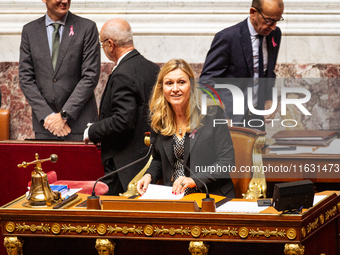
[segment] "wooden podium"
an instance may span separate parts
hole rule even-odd
[[[319,255],[323,254],[330,255],[339,254],[339,232],[340,198],[335,192],[329,192],[327,197],[311,208],[301,214],[289,215],[280,215],[272,207],[258,214],[246,213],[218,213],[196,212],[178,212],[115,210],[86,210],[86,208],[77,207],[55,210],[48,208],[42,209],[21,207],[25,198],[22,197],[0,208],[2,235],[7,236],[20,237],[24,242],[23,255],[58,254],[98,254],[95,248],[95,239],[108,239],[116,243],[115,254],[146,254],[150,255],[157,254],[189,254],[188,245],[190,241],[205,241],[210,245],[209,254],[262,254],[284,254],[285,244],[295,244],[297,248],[304,246],[304,253],[288,253],[293,254]],[[101,200],[109,200],[110,196],[103,196]],[[87,195],[79,194],[85,201]]]

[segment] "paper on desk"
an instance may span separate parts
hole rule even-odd
[[[315,151],[313,152],[316,154],[340,154],[340,139],[335,139],[328,145],[330,146],[324,147],[320,147]]]
[[[270,206],[258,206],[257,202],[251,202],[233,201],[229,201],[216,209],[216,212],[239,212],[254,213],[258,213],[268,208]]]
[[[83,189],[81,188],[77,189],[69,189],[69,191],[64,194],[62,194],[62,198],[65,198],[66,196],[70,196],[80,191],[81,190]]]
[[[282,154],[292,154],[309,153],[313,153],[313,147],[296,146],[296,150],[288,150],[274,151],[270,151],[270,153],[275,153],[279,155]]]
[[[328,196],[326,195],[315,195],[314,198],[313,203],[313,207],[315,205],[326,197]]]
[[[184,195],[184,193],[182,194],[176,195],[172,194],[172,188],[171,186],[157,185],[153,184],[149,184],[148,188],[145,194],[138,199],[152,199],[171,200],[177,200],[181,199]]]
[[[66,192],[61,195],[61,196],[63,199],[67,196],[70,196],[80,191],[81,190],[83,189],[81,188],[77,189],[70,189]],[[26,192],[26,197],[28,197],[29,193],[29,191]]]

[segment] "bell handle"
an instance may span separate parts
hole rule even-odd
[[[18,164],[17,167],[20,168],[22,167],[25,168],[30,165],[34,164],[38,167],[40,167],[42,162],[50,161],[54,163],[57,162],[58,158],[59,157],[55,154],[53,154],[49,157],[51,158],[43,159],[39,159],[39,156],[37,152],[35,155],[36,160],[26,163],[28,162],[23,161],[22,164]]]

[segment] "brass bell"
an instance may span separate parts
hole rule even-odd
[[[56,154],[52,154],[49,159],[44,159],[40,160],[37,152],[34,156],[36,160],[29,163],[24,162],[18,165],[19,169],[21,167],[25,168],[31,164],[35,164],[34,170],[31,174],[31,185],[29,193],[27,197],[27,202],[23,203],[23,206],[30,207],[38,207],[36,206],[43,207],[50,206],[56,203],[60,200],[60,193],[52,191],[48,181],[47,175],[42,171],[41,163],[46,161],[50,161],[54,163],[58,160],[58,156]]]

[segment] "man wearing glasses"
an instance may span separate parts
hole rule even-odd
[[[239,126],[253,127],[264,130],[264,122],[268,122],[275,117],[275,112],[265,116],[257,116],[249,111],[247,101],[247,91],[248,87],[252,87],[253,95],[251,95],[254,108],[258,110],[267,110],[271,108],[272,104],[272,88],[275,84],[275,75],[274,71],[280,46],[281,36],[281,30],[276,26],[276,22],[283,21],[282,15],[284,8],[283,0],[253,0],[250,10],[250,16],[245,20],[231,27],[224,29],[216,34],[206,58],[201,76],[201,81],[209,83],[208,78],[253,78],[251,79],[233,79],[235,85],[239,87],[242,91],[245,99],[245,110],[244,115],[233,115],[233,98],[231,92],[227,89],[219,89],[217,91],[226,107],[226,117],[229,123],[238,123]]]
[[[101,156],[104,167],[105,174],[108,174],[134,161],[143,157],[147,154],[148,149],[144,142],[144,133],[151,130],[149,123],[149,109],[148,104],[152,89],[156,81],[159,70],[159,66],[148,60],[141,55],[134,46],[133,35],[131,27],[126,20],[116,18],[108,21],[104,24],[100,32],[100,43],[105,54],[115,65],[109,78],[102,96],[99,114],[99,121],[94,123],[87,128],[84,133],[84,141],[86,144],[90,141],[96,144],[101,142]],[[109,192],[105,195],[117,195],[126,191],[129,183],[147,163],[148,157],[137,164],[131,166],[102,180],[109,186]]]
[[[94,22],[73,14],[69,11],[71,0],[42,0],[46,5],[47,10],[46,15],[25,25],[22,32],[20,51],[19,74],[20,86],[32,108],[32,121],[36,139],[53,140],[82,141],[82,135],[88,122],[98,121],[98,112],[94,94],[94,90],[98,83],[100,71],[100,49],[98,41],[98,30]]]

